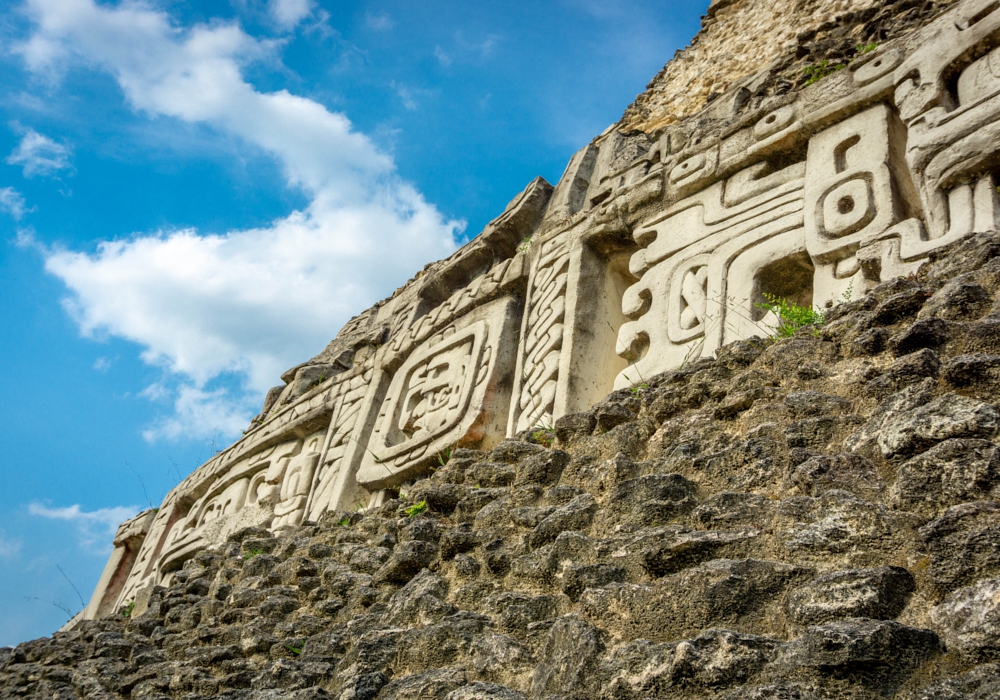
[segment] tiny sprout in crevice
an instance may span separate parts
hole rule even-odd
[[[411,518],[427,510],[428,506],[426,500],[421,500],[421,501],[408,507],[404,511],[407,515],[407,516]]]

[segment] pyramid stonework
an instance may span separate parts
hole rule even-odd
[[[669,64],[619,122],[574,155],[556,186],[537,178],[478,236],[446,260],[429,265],[389,298],[351,320],[320,355],[286,373],[242,438],[188,476],[159,507],[121,525],[108,566],[82,618],[96,619],[131,603],[140,614],[156,586],[170,586],[187,561],[249,527],[281,534],[333,511],[372,511],[431,474],[457,449],[491,450],[507,438],[551,432],[616,390],[642,386],[654,375],[692,365],[734,342],[772,334],[778,319],[760,305],[775,296],[824,310],[860,297],[891,278],[913,276],[934,252],[976,233],[997,229],[1000,218],[1000,7],[992,0],[945,3],[715,0],[697,40]],[[834,59],[808,63],[812,45],[832,47]]]

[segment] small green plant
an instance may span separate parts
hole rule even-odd
[[[651,388],[644,382],[639,385],[630,387],[629,390],[633,395],[637,395],[641,393],[642,390]]]
[[[407,516],[411,518],[427,510],[428,506],[426,500],[421,500],[421,501],[405,509]]]
[[[284,644],[284,648],[285,648],[290,652],[295,655],[300,655],[303,649],[303,644],[296,646],[288,644]]]
[[[244,560],[248,560],[252,558],[263,554],[264,553],[262,549],[253,549],[243,553]]]
[[[533,430],[530,435],[535,442],[547,448],[551,448],[555,438],[555,433],[554,429],[547,427],[540,427]]]
[[[338,521],[337,525],[344,528],[349,527],[350,523],[350,518],[351,517],[347,516],[342,519],[343,520]]]
[[[634,395],[639,395],[642,391],[650,388],[649,384],[643,380],[638,385],[634,384],[627,389]],[[628,381],[632,382],[632,379],[627,375],[623,373],[623,375]],[[640,380],[642,379],[641,374],[639,374]],[[636,368],[636,372],[638,373],[638,368]]]
[[[825,59],[816,64],[804,67],[803,71],[808,78],[805,84],[807,86],[811,85],[826,77],[831,74],[844,68],[845,64],[838,64],[830,65],[829,61]]]
[[[121,614],[124,619],[131,619],[132,614],[135,606],[135,601],[127,601],[126,605],[121,609]]]
[[[449,446],[444,452],[437,455],[438,461],[441,467],[444,467],[451,458],[451,449]]]
[[[869,53],[877,49],[879,45],[876,41],[868,44],[858,44],[855,48],[856,52],[861,55]]]
[[[527,252],[530,248],[532,244],[532,236],[528,236],[528,237],[524,239],[518,248],[519,251],[523,252]]]
[[[851,279],[846,289],[842,295],[836,305],[848,303],[852,300],[853,295],[854,279]]]
[[[809,325],[822,325],[824,318],[824,313],[816,310],[809,306],[799,306],[788,300],[775,295],[764,293],[766,303],[756,304],[758,308],[774,313],[778,318],[779,322],[775,329],[776,337],[791,337],[799,328]]]
[[[639,378],[640,383],[636,385],[630,377],[623,373],[623,375],[629,382],[633,382],[633,386],[629,387],[629,391],[634,395],[638,395],[642,390],[649,389],[650,387],[633,361],[630,365],[635,371]]]

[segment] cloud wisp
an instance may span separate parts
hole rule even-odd
[[[19,540],[8,537],[4,531],[0,528],[0,559],[7,558],[13,558],[19,554],[21,547],[21,543]]]
[[[154,442],[161,439],[174,440],[190,434],[190,426],[197,425],[207,426],[223,435],[238,434],[247,424],[247,415],[257,407],[250,397],[233,397],[224,389],[208,391],[191,386],[179,386],[174,404],[174,413],[143,432],[143,436],[147,441]]]
[[[6,159],[7,164],[22,166],[23,177],[47,176],[51,177],[63,170],[71,169],[70,159],[71,153],[69,148],[29,128],[24,130],[22,138],[18,145]]]
[[[389,14],[383,11],[377,14],[367,13],[365,20],[366,25],[370,30],[381,32],[389,31],[394,28],[395,22]]]
[[[278,27],[287,30],[291,30],[301,21],[312,14],[314,4],[312,0],[270,0],[268,7],[269,13]]]
[[[238,412],[243,426],[252,413],[245,396],[221,393],[205,386],[225,372],[238,373],[246,391],[258,397],[289,366],[319,351],[351,315],[388,293],[423,263],[451,254],[464,224],[447,219],[396,173],[394,162],[342,114],[284,90],[260,92],[244,78],[243,71],[250,62],[271,59],[275,44],[249,36],[236,24],[218,22],[179,28],[168,15],[136,1],[107,6],[89,0],[28,0],[27,11],[34,23],[30,36],[15,49],[33,74],[56,80],[69,65],[87,66],[115,77],[129,105],[140,114],[205,124],[280,162],[287,185],[308,194],[309,205],[261,228],[206,235],[192,229],[160,231],[104,240],[92,254],[55,247],[43,248],[47,270],[61,279],[71,292],[65,303],[85,335],[110,334],[142,345],[144,360],[172,372],[175,381],[174,414],[146,432],[149,439],[210,433],[222,426],[198,423],[207,413],[234,431]],[[288,17],[305,12],[312,4],[285,2]]]
[[[28,511],[32,515],[49,519],[65,521],[73,525],[78,539],[81,546],[96,553],[106,553],[108,544],[116,532],[119,525],[139,513],[142,509],[137,506],[119,506],[86,512],[77,504],[66,507],[49,507],[40,503],[34,502],[29,504]]]
[[[0,188],[0,209],[6,212],[13,218],[18,221],[27,213],[34,210],[27,208],[26,201],[22,194],[13,187]]]

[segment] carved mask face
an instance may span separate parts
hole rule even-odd
[[[421,434],[433,431],[448,422],[453,411],[458,409],[472,351],[473,345],[471,341],[456,346],[430,358],[424,364],[413,371],[409,388],[398,424],[401,431],[411,439],[419,438]]]

